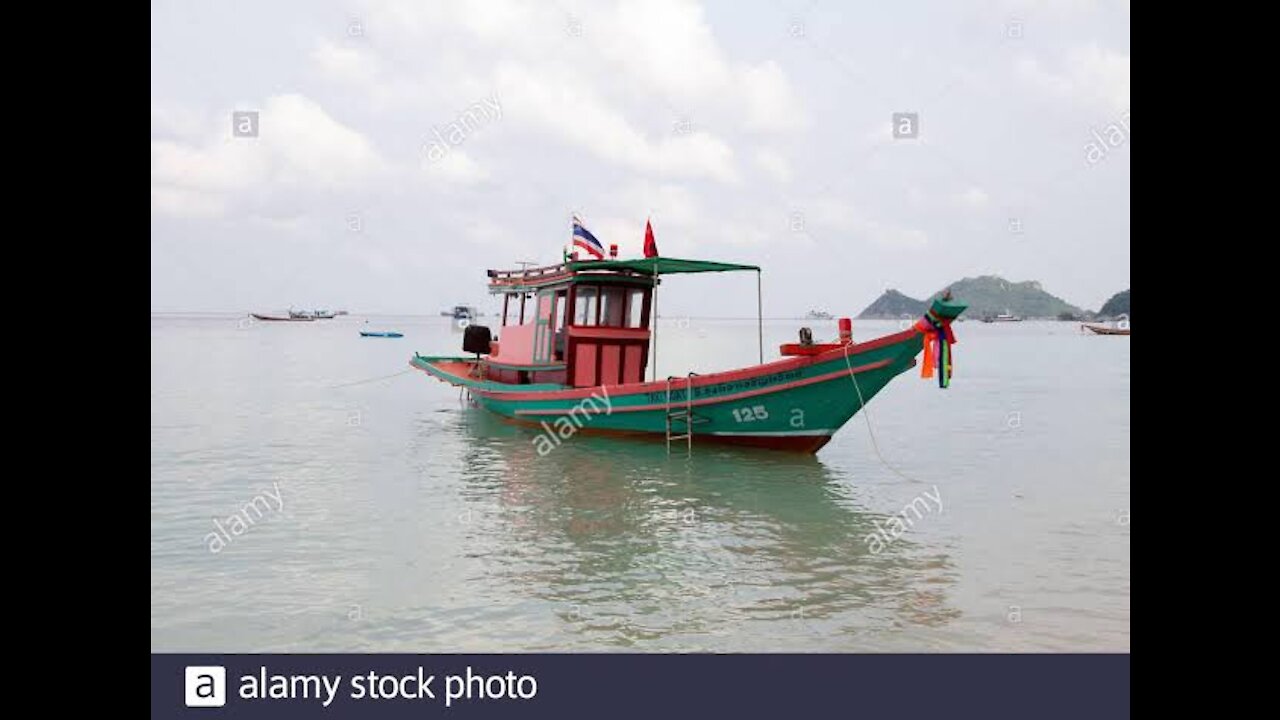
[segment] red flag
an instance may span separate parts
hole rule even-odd
[[[644,247],[644,257],[647,258],[659,256],[659,255],[650,221],[647,220]]]

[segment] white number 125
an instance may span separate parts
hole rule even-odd
[[[737,408],[732,410],[735,419],[738,423],[769,419],[768,413],[764,406],[760,405],[751,407]]]

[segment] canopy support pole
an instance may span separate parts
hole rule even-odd
[[[652,298],[651,337],[652,352],[651,375],[651,381],[656,382],[657,355],[658,345],[658,274],[655,260],[653,279]]]
[[[762,314],[762,288],[761,271],[757,268],[757,288],[758,332],[759,354],[759,363],[763,365],[763,337]]]

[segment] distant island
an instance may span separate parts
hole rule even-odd
[[[1087,312],[1047,292],[1036,281],[1012,282],[996,276],[982,276],[974,278],[964,278],[935,293],[927,300],[916,300],[896,290],[887,290],[859,315],[859,319],[898,319],[904,316],[914,317],[923,313],[929,303],[948,288],[956,299],[969,305],[966,315],[970,320],[1007,314],[1024,318],[1080,319],[1090,316]],[[1126,290],[1124,304],[1128,307],[1128,294]]]
[[[1130,316],[1130,290],[1127,289],[1111,297],[1102,307],[1098,315],[1104,317],[1117,317],[1120,315]]]
[[[888,289],[859,315],[858,319],[895,319],[905,316],[913,318],[923,314],[927,306],[924,301],[913,299],[894,289]]]

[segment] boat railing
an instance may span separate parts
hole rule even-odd
[[[532,268],[527,268],[512,270],[499,270],[491,269],[487,271],[487,275],[494,283],[503,282],[511,282],[521,280],[534,280],[567,272],[567,264],[562,263],[556,265]]]

